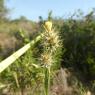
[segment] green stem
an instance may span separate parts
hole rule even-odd
[[[45,94],[45,95],[49,95],[50,82],[50,67],[46,68],[45,69],[45,77],[44,81],[45,91],[44,90]]]

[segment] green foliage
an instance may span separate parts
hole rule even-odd
[[[83,77],[89,80],[91,80],[95,79],[95,52],[94,54],[95,48],[95,19],[93,14],[92,12],[90,13],[81,20],[77,20],[70,18],[70,19],[65,21],[61,29],[62,36],[65,50],[63,57],[63,61],[62,65],[68,67],[72,67],[76,70],[81,72],[81,76],[85,76]]]
[[[35,55],[34,55],[36,51],[31,47],[32,48],[25,53],[27,54],[25,54],[20,58],[13,64],[7,69],[2,73],[1,73],[0,77],[0,81],[5,84],[8,85],[6,84],[10,84],[10,90],[17,91],[20,89],[22,94],[23,92],[24,94],[24,89],[33,89],[29,91],[31,92],[29,93],[34,93],[33,91],[34,87],[35,89],[36,84],[37,86],[42,85],[43,76],[43,72],[42,68],[37,68],[34,66],[37,64],[38,66],[38,62],[37,58],[36,60],[37,56],[35,58]],[[36,93],[38,93],[42,88],[35,90],[36,91],[35,93],[37,95]],[[36,64],[34,65],[32,64]]]

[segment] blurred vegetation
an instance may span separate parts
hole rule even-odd
[[[92,12],[90,13],[82,19],[80,20],[76,20],[72,18],[68,19],[69,20],[64,21],[63,26],[62,26],[60,31],[61,31],[63,39],[64,46],[65,50],[63,57],[63,64],[61,65],[65,65],[67,67],[71,67],[73,66],[75,70],[77,70],[81,71],[81,75],[83,75],[88,81],[93,80],[95,79],[95,64],[94,66],[95,60],[95,53],[94,55],[95,47],[95,19],[94,12]]]
[[[61,67],[73,71],[77,79],[77,83],[80,91],[80,93],[83,93],[88,89],[94,93],[95,93],[95,14],[94,10],[87,14],[88,15],[83,15],[83,14],[79,9],[78,12],[73,14],[67,19],[66,19],[55,17],[50,18],[52,12],[49,13],[48,19],[52,20],[54,24],[53,25],[54,29],[59,33],[62,44],[62,48],[58,48],[54,56],[55,62],[52,69],[51,79],[51,83],[53,84],[53,80],[56,73]],[[35,95],[39,95],[39,92],[42,93],[41,95],[43,95],[43,83],[42,84],[43,76],[43,69],[41,68],[39,69],[34,66],[30,65],[33,64],[31,63],[39,65],[39,60],[38,60],[40,56],[43,51],[42,43],[40,41],[37,43],[19,59],[6,70],[2,73],[0,75],[0,83],[3,83],[11,86],[8,88],[13,91],[13,92],[21,90],[22,94],[25,88],[26,89],[30,89],[28,90],[32,92],[30,93],[35,93]],[[14,20],[10,20],[7,16],[7,15],[9,11],[4,4],[4,0],[0,0],[0,61],[7,57],[30,41],[31,40],[41,33],[45,29],[42,29],[42,24],[44,23],[44,19],[40,15],[39,18],[39,22],[35,22],[27,19],[26,17],[22,16],[19,18]],[[82,95],[84,94],[75,94],[78,95]]]

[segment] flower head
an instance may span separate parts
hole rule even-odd
[[[42,64],[46,67],[50,66],[53,62],[51,53],[44,52],[41,56],[41,60],[40,58]]]

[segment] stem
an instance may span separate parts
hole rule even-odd
[[[25,89],[21,88],[21,95],[24,95],[24,90]]]
[[[46,68],[45,69],[45,77],[44,81],[45,91],[44,90],[45,94],[45,95],[49,95],[50,82],[50,67]]]

